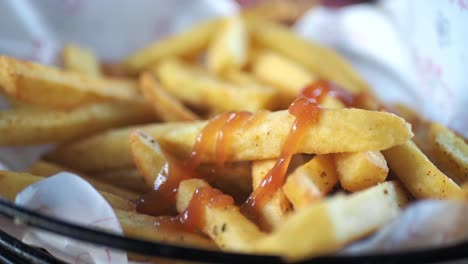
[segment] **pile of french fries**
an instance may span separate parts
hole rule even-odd
[[[444,126],[423,120],[406,108],[395,106],[396,112],[379,111],[381,103],[371,95],[371,89],[347,61],[330,48],[301,39],[286,27],[250,14],[209,21],[195,26],[180,34],[163,39],[135,53],[114,67],[119,69],[118,73],[105,71],[91,51],[72,45],[63,48],[63,68],[51,67],[0,55],[0,91],[11,103],[11,109],[0,112],[0,146],[21,146],[53,143],[56,147],[25,172],[0,171],[0,196],[10,200],[25,187],[62,171],[74,172],[94,186],[115,210],[126,236],[214,250],[279,255],[290,261],[331,253],[375,231],[391,221],[412,201],[422,199],[448,199],[462,201],[466,199],[468,168],[468,147],[464,139]],[[318,104],[318,120],[305,127],[300,138],[287,139],[297,126],[299,117],[287,110],[306,86],[324,82],[336,84],[355,98],[360,98],[360,103],[351,108],[331,91],[310,104]],[[289,162],[283,178],[255,209],[256,218],[245,213],[246,201],[252,194],[271,183],[267,178],[284,159]],[[198,218],[190,230],[184,227],[188,220],[185,216],[196,213]],[[289,139],[295,142],[288,157],[281,159]],[[178,222],[174,226],[161,224],[163,218]],[[157,194],[151,203],[142,203],[142,199],[151,200],[149,194]],[[169,217],[165,211],[160,208],[175,210]],[[204,203],[199,202],[204,196],[210,198]]]

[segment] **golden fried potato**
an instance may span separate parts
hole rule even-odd
[[[192,121],[200,119],[197,115],[187,108],[179,101],[175,98],[166,92],[160,85],[152,76],[149,72],[144,72],[140,77],[140,87],[144,96],[145,100],[151,104],[157,117],[166,122],[175,121]]]
[[[406,188],[415,198],[422,199],[428,198],[441,199],[446,199],[463,200],[464,194],[460,187],[453,181],[439,170],[421,151],[414,142],[410,141],[404,144],[395,146],[383,151],[385,157],[389,166],[395,173]]]
[[[213,39],[212,39],[206,52],[206,65],[209,70],[214,73],[219,74],[229,69],[233,68],[235,69],[242,68],[245,64],[247,60],[248,48],[248,35],[245,23],[244,22],[241,17],[234,16],[224,19],[221,23]]]
[[[203,216],[204,220],[201,230],[212,239],[220,248],[224,250],[246,252],[251,251],[253,242],[265,236],[265,234],[259,230],[257,226],[240,213],[239,208],[233,205],[219,207],[215,206],[204,206],[203,211]],[[191,179],[189,180],[185,180],[180,183],[177,198],[177,210],[181,213],[187,208],[196,190],[201,187],[210,188],[208,184],[202,180],[198,179]]]
[[[219,112],[234,110],[238,110],[255,111],[263,109],[270,109],[275,100],[275,91],[264,87],[253,86],[249,87],[244,87],[227,82],[201,69],[188,64],[176,59],[166,59],[159,64],[153,70],[160,80],[166,90],[172,95],[187,104],[203,109],[210,109]]]
[[[385,181],[389,171],[385,158],[379,151],[368,151],[367,152],[345,153],[335,154],[335,164],[341,185],[345,190],[353,192],[368,188]]]
[[[436,123],[431,123],[429,131],[429,144],[435,159],[435,163],[455,181],[460,184],[466,182],[468,178],[468,144],[461,137],[457,136],[454,132],[440,124]]]
[[[191,55],[200,51],[207,46],[209,42],[219,27],[221,20],[213,20],[199,24],[184,32],[158,41],[141,50],[139,50],[126,59],[124,63],[128,69],[133,72],[139,72],[164,58],[175,56],[184,56]]]
[[[328,154],[324,155],[317,155],[307,162],[295,169],[288,177],[282,189],[286,196],[293,205],[295,210],[303,209],[312,203],[318,201],[322,198],[334,188],[338,182],[338,176],[334,164],[333,155]]]
[[[105,78],[99,78],[80,73],[65,71],[52,67],[30,62],[20,60],[5,56],[0,56],[0,86],[6,94],[22,101],[36,105],[55,108],[70,109],[81,105],[112,100],[118,100],[141,101],[141,95],[139,94],[137,84],[133,81]]]
[[[318,154],[380,150],[404,143],[413,136],[409,124],[399,117],[390,113],[370,111],[358,109],[323,109],[320,117],[320,121],[308,128],[295,153],[313,153]],[[47,155],[49,159],[81,171],[90,171],[129,166],[133,164],[128,137],[136,127],[110,131],[60,147]],[[285,137],[287,136],[295,118],[286,111],[278,111],[265,114],[255,125],[239,129],[233,136],[231,145],[226,147],[226,162],[267,159],[278,157]],[[163,148],[179,157],[188,157],[202,128],[207,124],[206,121],[188,122],[157,124],[137,127],[157,139]],[[213,149],[202,156],[202,162],[214,162],[216,157]]]
[[[92,52],[89,50],[73,44],[68,44],[63,48],[62,53],[62,59],[64,67],[68,70],[85,74],[93,76],[101,76],[100,70],[100,66],[98,61]]]
[[[156,120],[152,114],[151,109],[148,105],[129,102],[110,102],[85,105],[68,111],[60,110],[28,108],[22,108],[0,111],[0,146],[15,146],[54,143],[68,141],[93,134],[107,129],[137,124],[145,123]]]
[[[400,213],[400,208],[407,203],[406,195],[401,187],[395,182],[386,182],[360,192],[347,196],[340,195],[320,201],[298,211],[289,217],[282,226],[266,237],[260,240],[254,245],[255,251],[259,253],[278,254],[289,260],[294,260],[326,254],[339,249],[353,241],[363,237],[392,220]]]
[[[354,93],[370,90],[366,83],[346,60],[331,49],[301,38],[293,32],[285,27],[275,23],[258,18],[252,17],[247,17],[247,23],[253,39],[261,47],[272,50],[292,59],[301,64],[308,70],[320,77],[333,81],[344,88]]]

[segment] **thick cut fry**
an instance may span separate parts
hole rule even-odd
[[[167,158],[155,139],[141,131],[135,131],[130,135],[131,149],[135,163],[138,169],[145,180],[146,184],[152,189],[159,187],[159,185],[165,182],[170,175],[169,168],[171,167]],[[250,185],[251,181],[250,173],[244,171],[250,168],[249,164],[236,163],[238,164],[226,164],[221,168],[208,164],[199,166],[196,170],[197,174],[208,180],[212,184],[228,194],[232,194],[237,201],[244,200],[250,193],[252,189]],[[174,169],[176,165],[172,163]]]
[[[336,172],[332,155],[317,155],[306,163],[299,167],[289,175],[282,189],[286,196],[293,205],[296,210],[304,208],[310,204],[317,201],[325,196],[329,192],[332,190],[338,181],[338,176]]]
[[[203,211],[203,225],[201,230],[212,239],[220,248],[224,250],[246,252],[251,251],[253,242],[265,236],[265,234],[259,230],[257,226],[251,222],[244,216],[240,212],[238,207],[234,205],[230,205],[228,206],[216,207],[204,206]],[[195,179],[183,181],[180,183],[177,196],[177,209],[179,212],[183,212],[189,204],[196,190],[201,187],[210,187],[203,180]]]
[[[69,44],[64,47],[62,51],[62,59],[65,69],[72,71],[81,73],[93,76],[100,76],[100,67],[98,62],[96,58],[93,53],[89,50],[83,48],[76,45]]]
[[[281,94],[286,98],[289,103],[293,101],[304,87],[317,79],[317,77],[312,73],[308,71],[301,65],[290,59],[272,51],[260,51],[256,56],[252,66],[254,75],[259,79],[275,88],[279,90]]]
[[[291,205],[282,190],[278,189],[268,201],[264,205],[260,210],[260,215],[259,224],[262,229],[268,231],[273,230],[277,228],[283,223],[291,209]],[[253,161],[252,168],[252,177],[253,189],[258,188],[261,183],[263,179],[276,163],[276,159],[269,160]]]
[[[99,78],[69,71],[62,71],[56,68],[19,60],[5,56],[0,56],[0,86],[5,93],[27,103],[49,107],[69,109],[80,105],[111,100],[140,100],[141,97],[138,92],[138,88],[136,82],[122,80]]]
[[[244,87],[226,82],[207,72],[199,68],[194,67],[176,59],[167,59],[160,63],[154,70],[166,90],[171,94],[180,100],[195,107],[212,109],[219,112],[233,110],[240,110],[255,111],[263,109],[270,109],[275,97],[275,92],[270,89],[265,89],[262,87]]]
[[[145,100],[151,104],[157,116],[163,121],[191,121],[195,120],[200,119],[199,117],[175,98],[166,92],[160,85],[152,76],[150,73],[146,72],[140,76],[140,87],[144,96]]]
[[[242,68],[246,62],[248,50],[248,36],[245,24],[240,17],[235,16],[223,20],[215,36],[212,40],[206,52],[206,65],[208,69],[214,73],[219,74],[231,68]]]
[[[8,171],[4,171],[0,170],[0,196],[11,201],[13,201],[18,193],[22,191],[24,188],[46,178],[37,176],[27,173],[19,173]],[[134,205],[127,200],[113,194],[104,192],[105,191],[99,191],[110,205],[114,208],[123,210],[132,211],[134,210]]]
[[[435,163],[459,184],[466,182],[468,178],[468,146],[463,139],[447,128],[440,124],[432,123],[429,130],[429,141],[433,155],[434,155]]]
[[[296,153],[313,153],[318,154],[380,150],[404,143],[413,136],[409,124],[392,113],[369,111],[358,109],[323,109],[318,122],[310,126],[298,146]],[[133,164],[128,137],[135,128],[128,128],[107,132],[63,146],[48,154],[49,159],[81,171],[87,171],[128,166]],[[226,161],[258,160],[278,157],[284,141],[293,123],[296,118],[285,111],[269,112],[257,120],[255,126],[247,126],[239,129],[234,134],[230,145],[225,147]],[[180,157],[188,157],[202,128],[206,125],[206,120],[188,123],[171,123],[142,126],[138,128],[156,138],[163,148]],[[201,157],[203,162],[213,162],[217,159],[212,145]]]
[[[155,120],[152,114],[150,107],[144,104],[140,104],[127,102],[111,102],[107,103],[101,103],[82,106],[69,111],[63,111],[44,109],[35,109],[31,108],[0,111],[0,145],[13,146],[41,144],[67,141],[81,137],[87,136],[97,132],[111,128],[144,123]]]
[[[365,82],[347,61],[334,51],[330,49],[313,42],[304,40],[285,27],[271,22],[256,18],[250,17],[246,20],[252,36],[252,37],[259,45],[288,57],[303,65],[305,68],[319,76],[334,82],[354,93],[369,90],[368,86]]]
[[[387,182],[349,196],[338,196],[325,200],[320,201],[300,210],[288,218],[283,225],[271,234],[254,245],[256,252],[282,255],[289,260],[295,260],[330,253],[357,239],[361,238],[387,223],[399,214],[400,208],[406,204],[407,200],[403,189],[395,182]]]
[[[43,161],[38,161],[29,168],[28,172],[34,175],[42,176],[43,177],[47,177],[52,176],[60,172],[64,172],[65,171],[73,173],[81,177],[90,183],[95,188],[101,191],[104,191],[108,193],[113,194],[118,196],[129,200],[138,198],[138,195],[134,192],[118,187],[111,185],[113,184],[106,183],[89,176],[82,173],[79,173],[64,167],[51,163]]]
[[[91,173],[90,176],[104,182],[114,185],[118,187],[127,189],[133,191],[137,193],[145,193],[151,191],[151,190],[145,182],[143,177],[136,168],[132,168],[113,170]]]
[[[217,249],[217,246],[210,240],[195,234],[176,230],[170,229],[162,225],[158,225],[158,218],[142,214],[120,210],[116,210],[115,212],[124,232],[125,236],[167,243],[177,245],[201,248],[210,249]]]
[[[366,152],[346,153],[335,154],[335,164],[341,185],[345,190],[353,192],[365,189],[385,181],[389,170],[384,156],[379,151],[370,151]]]
[[[389,166],[395,173],[406,188],[415,198],[424,199],[424,198],[445,199],[454,199],[459,200],[463,199],[463,192],[459,186],[443,173],[433,164],[431,162],[411,140],[405,144],[399,145],[383,151],[385,157]]]
[[[207,46],[210,40],[218,28],[221,20],[214,20],[199,24],[184,32],[162,40],[160,40],[143,49],[138,51],[125,60],[125,64],[130,71],[137,72],[142,70],[164,58],[175,56],[184,56],[191,55],[198,52]]]
[[[151,188],[158,188],[163,183],[168,176],[169,165],[166,157],[155,139],[141,131],[134,131],[130,136],[130,144],[135,163],[137,168],[143,177],[147,185]]]

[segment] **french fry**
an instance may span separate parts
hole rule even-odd
[[[263,51],[258,52],[253,62],[252,69],[253,73],[257,78],[279,90],[281,95],[285,97],[285,103],[289,104],[297,97],[303,87],[315,81],[317,78],[314,74],[308,71],[301,65],[290,59],[272,51],[263,50]]]
[[[157,187],[157,185],[166,180],[166,177],[170,177],[169,171],[170,165],[169,161],[156,140],[150,136],[141,131],[136,130],[131,134],[130,138],[132,154],[136,165],[141,174],[144,178],[147,185],[152,189]],[[251,181],[250,173],[244,171],[251,167],[247,164],[239,164],[225,164],[221,169],[211,164],[202,165],[196,168],[196,172],[218,188],[229,194],[232,193],[236,200],[242,200],[246,198],[252,189],[249,185]]]
[[[275,99],[275,92],[270,89],[264,89],[261,87],[252,87],[244,88],[231,83],[226,82],[215,76],[210,74],[202,69],[194,67],[179,60],[175,59],[168,59],[163,61],[158,65],[153,70],[160,80],[166,90],[175,97],[183,102],[196,107],[212,109],[219,112],[234,110],[240,110],[255,111],[263,109],[270,109]],[[229,99],[224,101],[222,98]]]
[[[156,120],[152,115],[150,107],[144,104],[139,104],[131,102],[110,102],[106,103],[91,104],[76,108],[69,111],[60,111],[49,109],[22,108],[2,111],[0,111],[0,145],[13,146],[29,145],[51,143],[67,141],[86,136],[111,128],[144,123]]]
[[[13,201],[18,193],[22,191],[25,188],[45,178],[27,173],[20,173],[8,171],[4,171],[0,170],[0,196],[8,200]],[[134,206],[129,201],[122,198],[113,194],[107,193],[103,191],[99,191],[110,205],[114,208],[124,210],[130,211],[134,210]]]
[[[134,203],[117,195],[103,191],[98,191],[111,206],[114,210],[121,210],[129,212],[134,212],[136,209]]]
[[[451,177],[455,181],[460,184],[465,183],[468,178],[468,146],[464,140],[449,129],[438,123],[431,123],[429,131],[429,143],[431,146],[432,153],[434,154],[435,163]]]
[[[130,200],[138,198],[138,195],[134,192],[121,188],[112,185],[108,183],[106,183],[82,173],[76,172],[67,168],[51,163],[43,161],[38,161],[31,166],[27,171],[28,172],[34,175],[45,177],[52,176],[60,172],[68,171],[80,176],[91,184],[95,188],[101,191],[116,195],[123,198]]]
[[[198,52],[207,46],[210,40],[215,33],[219,26],[220,22],[219,20],[214,20],[199,24],[184,32],[156,42],[143,49],[136,52],[126,59],[124,63],[129,70],[133,72],[139,72],[164,58],[175,56],[184,56],[191,55]]]
[[[157,224],[159,219],[148,215],[140,214],[123,210],[115,210],[116,215],[123,229],[125,236],[153,241],[163,242],[171,244],[185,246],[209,249],[214,250],[218,247],[210,240],[202,236],[191,233],[175,230],[173,230]]]
[[[97,172],[89,174],[91,178],[92,177],[100,181],[108,183],[118,187],[127,189],[137,193],[145,193],[151,190],[145,182],[143,178],[137,169],[132,167],[130,168]]]
[[[263,47],[277,52],[296,61],[304,66],[305,68],[319,76],[334,82],[351,92],[356,93],[369,90],[368,86],[365,82],[347,61],[340,56],[334,51],[330,49],[313,42],[304,40],[288,29],[278,24],[251,16],[246,19],[252,37],[256,43]]]
[[[344,152],[354,152],[386,149],[392,146],[402,144],[412,137],[410,125],[400,118],[390,113],[370,111],[358,109],[323,109],[319,121],[309,127],[300,143],[296,153],[311,153],[320,154]],[[47,155],[48,159],[81,171],[91,171],[129,166],[133,164],[128,138],[133,130],[137,128],[152,136],[167,150],[178,157],[188,157],[202,128],[206,125],[206,120],[187,123],[171,123],[150,125],[116,130],[107,132],[60,147]],[[267,159],[278,157],[285,137],[287,136],[295,118],[286,111],[269,112],[256,122],[255,126],[246,127],[233,134],[232,144],[226,147],[226,162]],[[213,162],[217,159],[213,149],[202,156],[202,162]]]
[[[105,78],[99,78],[80,73],[60,70],[56,68],[25,61],[18,60],[7,56],[0,56],[0,86],[5,93],[19,100],[36,105],[48,107],[69,109],[80,105],[113,100],[140,100],[141,97],[138,92],[138,88],[135,82],[129,81]]]
[[[296,210],[302,209],[314,202],[316,202],[322,198],[333,189],[338,181],[338,176],[334,164],[333,155],[317,155],[306,163],[300,166],[289,175],[282,189],[286,196],[293,205]]]
[[[81,73],[93,76],[100,76],[100,67],[98,62],[96,58],[93,53],[89,50],[83,48],[72,44],[68,44],[63,48],[62,53],[62,59],[65,69],[72,71]]]
[[[273,195],[265,204],[260,210],[260,217],[259,224],[262,230],[270,231],[275,229],[279,227],[284,221],[288,215],[292,208],[289,202],[282,189],[278,189]],[[262,181],[269,171],[275,165],[276,161],[275,159],[267,160],[253,161],[252,168],[252,177],[253,189],[258,188]]]
[[[212,39],[206,52],[206,65],[209,70],[214,73],[219,74],[231,68],[242,68],[247,61],[248,45],[248,36],[246,27],[241,17],[234,16],[224,19],[221,23],[214,38]]]
[[[224,250],[246,252],[251,251],[253,242],[265,236],[265,234],[259,230],[257,226],[251,222],[244,216],[240,212],[238,207],[234,205],[228,205],[230,206],[216,207],[205,206],[203,209],[203,222],[202,231],[212,239],[220,248]],[[191,179],[189,180],[185,180],[180,183],[177,196],[177,210],[181,213],[187,208],[196,190],[201,187],[210,187],[207,183],[202,180],[196,179]]]
[[[386,182],[360,192],[347,196],[337,196],[320,201],[298,211],[288,218],[281,227],[265,238],[260,240],[254,245],[255,251],[259,253],[278,254],[289,260],[294,260],[321,255],[335,251],[353,241],[363,237],[398,216],[401,207],[407,203],[406,195],[401,187],[395,182]]]
[[[152,76],[149,72],[144,72],[140,77],[140,87],[144,96],[145,100],[150,103],[153,107],[154,111],[159,118],[163,121],[169,122],[172,121],[191,121],[195,120],[200,119],[197,115],[187,108],[175,98],[162,89],[160,85]]]
[[[389,166],[395,173],[406,188],[415,198],[422,199],[426,198],[441,199],[447,199],[462,200],[464,195],[460,187],[453,181],[439,170],[421,151],[414,142],[410,141],[407,143],[393,147],[383,151],[385,157]]]
[[[138,130],[133,132],[130,136],[130,143],[132,152],[136,166],[139,171],[143,177],[146,183],[150,188],[155,188],[166,180],[160,181],[159,176],[168,177],[168,173],[169,167],[168,161],[165,155],[161,149],[157,141],[150,136]]]
[[[389,171],[385,158],[379,151],[368,151],[367,152],[345,153],[335,154],[335,164],[341,185],[345,190],[353,192],[368,188],[385,181]]]

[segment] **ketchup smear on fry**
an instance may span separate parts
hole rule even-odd
[[[224,194],[219,190],[209,187],[201,187],[196,190],[191,199],[188,206],[182,213],[177,216],[172,217],[170,216],[161,216],[156,218],[155,225],[166,229],[170,229],[178,231],[195,232],[199,230],[204,224],[205,219],[204,214],[204,210],[206,206],[211,207],[221,207],[234,205],[234,201],[232,197]]]
[[[197,138],[189,159],[185,161],[178,161],[174,160],[170,161],[167,170],[158,176],[154,191],[145,194],[137,201],[136,208],[138,212],[155,216],[162,215],[172,215],[176,214],[174,206],[178,187],[182,180],[193,178],[202,178],[195,171],[201,162],[201,158],[207,154],[209,150],[214,148],[214,153],[216,164],[221,167],[225,163],[227,148],[231,143],[234,133],[244,126],[253,122],[255,116],[248,112],[242,112],[229,112],[221,114],[213,118],[202,130]]]
[[[174,213],[175,209],[169,210],[167,208],[174,208],[175,200],[179,184],[183,180],[191,178],[201,178],[194,171],[202,162],[202,157],[213,154],[214,160],[218,166],[222,166],[228,158],[228,147],[231,146],[234,135],[251,127],[260,119],[264,117],[267,111],[254,114],[247,112],[227,112],[214,117],[202,130],[197,138],[189,159],[185,161],[171,161],[165,175],[160,175],[163,183],[157,185],[154,191],[142,197],[137,205],[137,211],[155,216],[163,214]],[[289,107],[289,113],[296,118],[285,141],[279,157],[274,167],[269,171],[260,184],[241,207],[241,212],[254,221],[258,221],[259,211],[276,191],[284,184],[286,172],[292,157],[305,134],[308,128],[319,121],[321,112],[320,104],[327,95],[335,97],[349,107],[363,107],[371,97],[366,93],[361,93],[356,96],[326,80],[319,80],[305,87],[301,92],[299,96]],[[204,221],[203,212],[205,206],[223,206],[235,204],[232,198],[213,188],[208,187],[197,189],[185,211],[177,216],[171,217],[158,217],[157,225],[188,231],[196,231]]]

